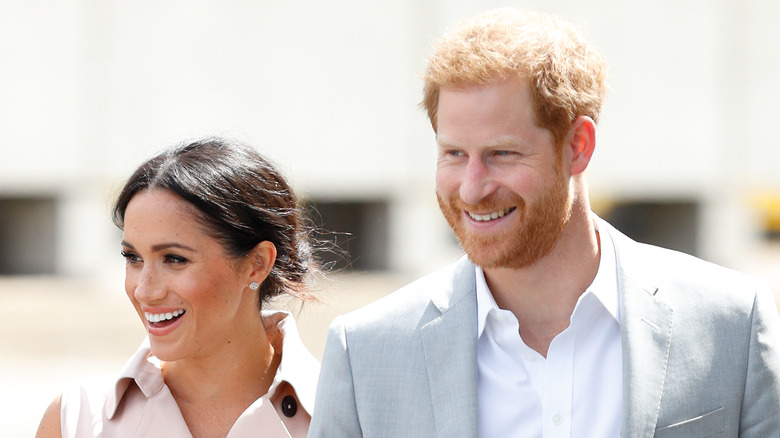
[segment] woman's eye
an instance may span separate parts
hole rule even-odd
[[[140,257],[138,256],[134,253],[122,250],[121,252],[121,256],[125,259],[127,263],[137,263],[141,261]]]
[[[180,256],[170,254],[163,256],[163,259],[165,263],[178,264],[183,264],[189,261],[185,258]]]

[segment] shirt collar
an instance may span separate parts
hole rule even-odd
[[[477,331],[477,339],[481,338],[485,328],[488,316],[492,312],[498,311],[499,309],[491,292],[490,291],[485,279],[484,272],[480,266],[475,266],[476,276],[477,313],[478,320]]]
[[[600,259],[598,271],[591,285],[586,289],[586,293],[590,293],[594,294],[601,304],[618,323],[620,322],[618,298],[617,266],[614,245],[611,237],[607,230],[599,233],[598,225],[594,219],[594,224],[597,230],[600,246]]]
[[[287,382],[293,388],[300,403],[309,415],[313,414],[314,401],[319,369],[319,363],[303,344],[299,336],[294,319],[285,311],[262,311],[263,319],[271,323],[271,330],[278,329],[282,339],[282,357],[272,384],[268,392],[269,399],[282,382]],[[134,381],[146,398],[151,397],[163,388],[164,382],[159,361],[151,352],[148,336],[142,343],[138,350],[128,361],[120,373],[106,401],[105,412],[109,420],[113,417],[130,383]]]
[[[600,248],[600,255],[599,266],[595,278],[578,300],[577,306],[585,295],[593,294],[614,319],[619,322],[618,288],[616,259],[613,241],[608,232],[598,232],[598,225],[594,219],[594,225],[598,233]],[[483,269],[476,265],[477,322],[477,339],[481,338],[486,326],[487,319],[490,313],[500,310],[486,282]]]

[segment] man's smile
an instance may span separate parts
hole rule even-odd
[[[510,207],[508,208],[494,211],[490,213],[484,214],[478,214],[470,212],[467,212],[469,216],[474,220],[479,222],[486,221],[494,220],[502,217],[510,213],[516,209],[516,207]]]

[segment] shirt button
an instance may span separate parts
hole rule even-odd
[[[556,414],[552,416],[552,421],[554,425],[559,426],[563,423],[563,418],[560,414]]]
[[[282,410],[283,414],[287,417],[292,417],[296,414],[297,410],[297,401],[293,396],[289,395],[283,398],[282,405]]]

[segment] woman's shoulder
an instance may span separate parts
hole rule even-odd
[[[69,406],[82,405],[103,401],[102,405],[111,393],[116,393],[115,389],[120,382],[120,377],[121,373],[117,371],[92,376],[68,383],[64,386],[61,398],[61,404],[63,409]]]
[[[66,384],[60,396],[52,405],[57,404],[59,408],[59,425],[63,437],[79,437],[78,431],[86,429],[79,424],[95,424],[95,420],[101,419],[104,415],[107,400],[115,387],[119,373],[114,372],[86,378]],[[55,409],[50,406],[50,410]]]
[[[58,395],[48,407],[44,414],[36,433],[36,438],[62,438],[61,427],[60,413],[61,411],[61,396]]]
[[[90,431],[86,436],[84,432],[90,429],[90,425],[98,424],[104,420],[108,411],[112,414],[130,384],[130,379],[120,379],[121,372],[111,372],[88,377],[67,383],[63,386],[61,394],[57,396],[47,409],[39,427],[37,438],[58,437],[71,437],[92,436]],[[120,398],[114,403],[116,396],[121,390]]]
[[[130,405],[145,404],[146,400],[160,391],[164,386],[162,375],[150,354],[146,340],[119,371],[93,376],[69,383],[64,388],[60,398],[61,428],[65,437],[79,437],[82,430],[91,429],[92,425],[104,423],[111,420],[122,411],[130,411],[134,408]]]

